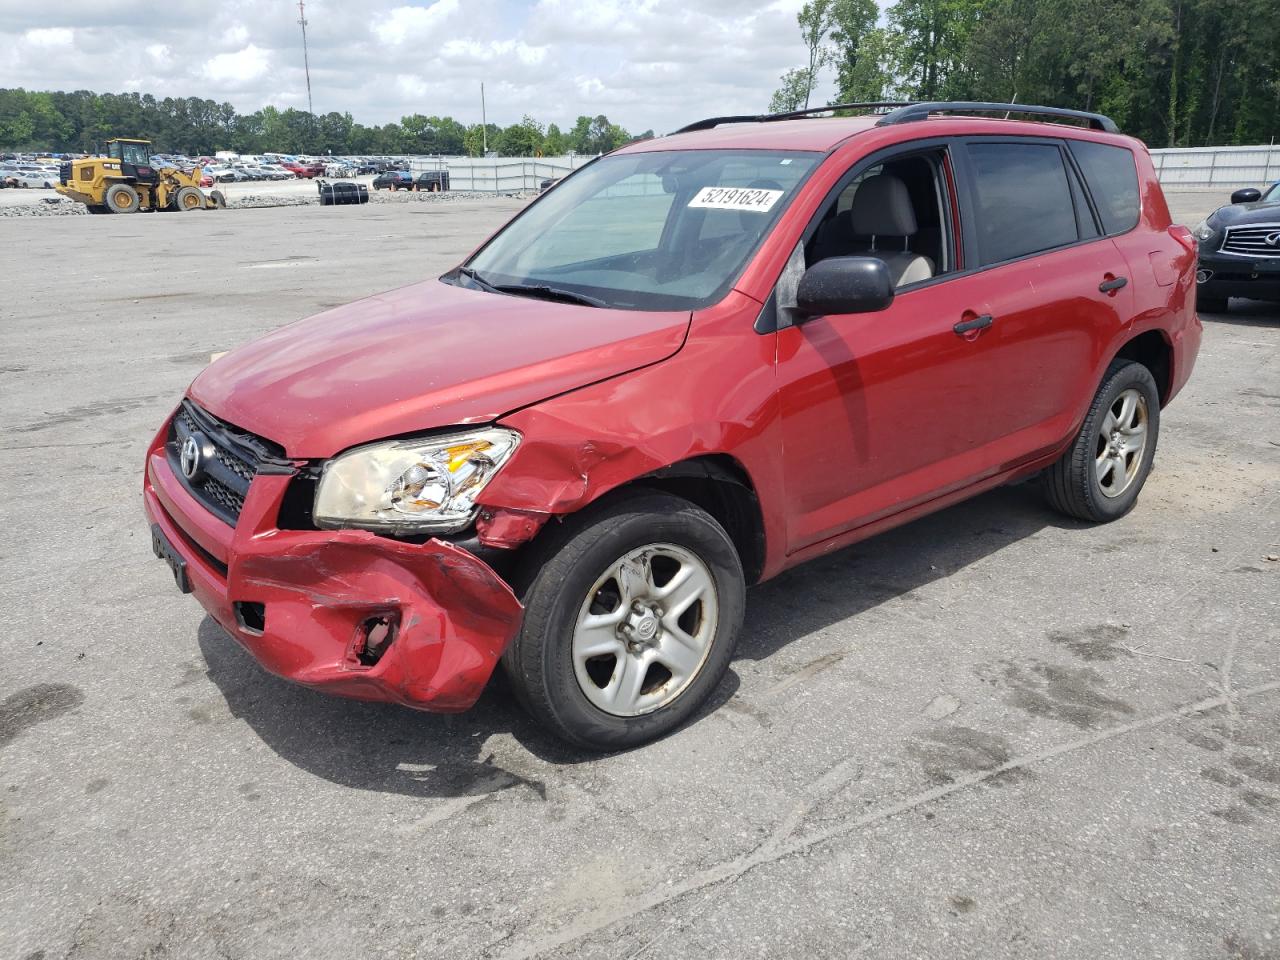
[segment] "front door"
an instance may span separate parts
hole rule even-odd
[[[956,333],[954,327],[989,314],[980,277],[971,275],[941,281],[901,294],[881,313],[821,317],[778,332],[777,365],[783,429],[782,455],[789,508],[789,553],[962,486],[990,468],[986,447],[992,440],[986,405],[990,360],[983,341],[990,329]]]

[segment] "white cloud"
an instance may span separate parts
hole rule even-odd
[[[363,124],[381,124],[411,113],[450,115],[467,124],[480,120],[479,85],[485,83],[489,120],[505,126],[527,115],[569,127],[577,116],[603,113],[630,130],[668,130],[701,116],[764,111],[781,73],[805,60],[795,14],[802,0],[374,0],[359,5],[341,0],[309,0],[305,9],[315,110],[349,112]],[[4,5],[0,12],[0,84],[35,89],[139,90],[162,96],[197,96],[230,102],[244,112],[268,105],[306,108],[306,93],[297,6],[287,2],[264,4],[259,0],[63,0],[54,7]]]
[[[400,6],[377,18],[373,27],[374,33],[382,42],[397,45],[412,40],[429,40],[459,9],[459,0],[437,0],[428,7]]]
[[[48,48],[53,47],[64,47],[71,46],[74,41],[74,33],[72,29],[60,27],[52,28],[36,28],[26,31],[24,37],[25,41],[32,46]]]
[[[224,31],[222,37],[222,43],[229,46],[233,46],[238,48],[244,46],[249,42],[251,35],[249,29],[242,23],[237,22],[233,24]]]
[[[168,45],[160,43],[146,45],[145,51],[153,66],[157,69],[163,70],[172,66],[173,60],[173,54],[171,49]]]
[[[202,68],[203,76],[212,83],[223,85],[230,89],[249,84],[265,75],[269,67],[269,57],[267,52],[251,44],[241,50],[231,53],[218,54],[207,61]]]

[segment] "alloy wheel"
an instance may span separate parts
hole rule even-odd
[[[1117,395],[1100,423],[1095,446],[1095,475],[1101,492],[1108,498],[1118,497],[1126,491],[1138,476],[1146,446],[1148,419],[1147,399],[1137,389],[1129,388]]]
[[[613,563],[595,582],[580,609],[574,630],[572,653],[575,674],[582,692],[595,707],[613,716],[632,717],[650,713],[672,702],[692,683],[706,661],[716,632],[719,606],[714,579],[707,565],[689,550],[665,542],[635,548]]]

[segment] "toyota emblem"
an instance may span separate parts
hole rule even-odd
[[[202,471],[202,445],[194,434],[187,437],[183,443],[180,452],[180,467],[185,477],[189,480],[194,480]]]

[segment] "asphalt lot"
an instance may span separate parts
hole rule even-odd
[[[1280,580],[1280,486],[1280,310],[1236,300],[1229,316],[1208,316],[1197,373],[1163,418],[1156,469],[1132,515],[1093,529],[1049,513],[1032,484],[1000,490],[786,574],[750,594],[745,638],[713,709],[662,743],[605,759],[572,752],[536,731],[499,685],[472,712],[449,718],[328,698],[269,677],[210,621],[151,555],[139,494],[144,445],[209,354],[331,305],[441,272],[521,204],[503,199],[460,203],[235,210],[193,215],[0,220],[0,505],[0,958],[627,958],[1280,958]],[[1220,198],[1173,196],[1184,221],[1198,221]]]

